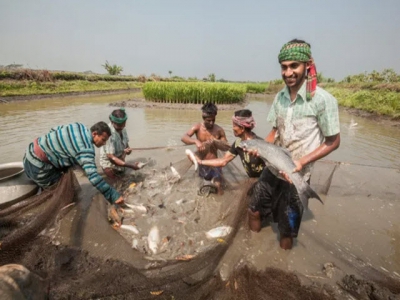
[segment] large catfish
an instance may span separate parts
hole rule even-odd
[[[242,140],[239,146],[247,150],[256,150],[261,158],[265,161],[268,168],[274,171],[282,171],[286,173],[289,177],[296,188],[300,199],[303,206],[306,210],[308,207],[308,198],[316,198],[323,203],[318,195],[309,185],[303,178],[303,176],[298,172],[293,172],[296,166],[293,161],[291,155],[289,151],[283,148],[267,142],[261,139],[254,139],[250,140]]]

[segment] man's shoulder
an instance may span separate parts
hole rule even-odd
[[[317,86],[314,97],[312,97],[316,99],[317,100],[325,100],[323,101],[330,100],[337,101],[335,97],[330,93],[321,87]]]
[[[77,130],[75,129],[82,131],[86,131],[86,132],[90,131],[88,127],[82,123],[78,122],[74,122],[74,123],[67,124],[65,125],[59,126],[60,129],[67,128],[71,128]]]
[[[220,126],[216,124],[214,124],[214,128],[219,131],[224,131],[224,129]]]
[[[278,101],[284,97],[287,90],[286,84],[281,90],[276,93],[274,97],[274,101]]]
[[[231,148],[234,148],[236,152],[237,149],[242,149],[240,146],[240,142],[242,141],[241,138],[236,138],[234,142],[233,143]]]
[[[193,130],[199,130],[201,128],[201,124],[203,123],[199,122],[196,122],[198,123],[194,123],[191,128]]]
[[[89,132],[89,129],[83,124],[78,122],[74,122],[76,123],[73,123],[61,125],[51,128],[50,133],[53,132],[57,131],[72,130],[73,132],[78,131]]]

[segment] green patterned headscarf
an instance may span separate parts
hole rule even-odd
[[[294,42],[288,42],[282,47],[278,56],[278,59],[280,63],[283,61],[287,61],[310,62],[310,66],[307,72],[306,98],[309,102],[315,94],[317,85],[317,73],[315,64],[311,54],[311,47],[308,43]]]
[[[311,55],[311,49],[309,43],[288,42],[281,48],[278,58],[279,62],[286,61],[293,61],[306,62],[310,60],[312,56]]]
[[[113,111],[113,113],[111,113],[109,117],[111,121],[118,124],[122,124],[122,123],[126,122],[127,118],[127,115],[124,108],[120,108],[119,110],[124,112],[124,117],[120,118],[113,115],[114,112],[118,110]]]

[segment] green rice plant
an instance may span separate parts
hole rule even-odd
[[[244,85],[224,83],[198,82],[147,82],[143,85],[142,89],[145,99],[151,101],[171,103],[186,103],[203,104],[207,102],[212,102],[216,104],[221,104],[238,103],[244,100],[246,93],[246,88]]]
[[[247,93],[265,93],[267,89],[269,84],[267,83],[247,83],[245,84]]]

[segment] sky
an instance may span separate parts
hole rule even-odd
[[[310,43],[317,69],[323,76],[341,80],[347,76],[375,70],[393,69],[400,74],[400,0],[259,0],[116,0],[0,0],[0,65],[21,64],[28,68],[39,69],[105,73],[103,65],[106,61],[123,67],[123,75],[150,75],[169,76],[169,71],[175,76],[204,78],[213,72],[217,79],[240,81],[267,81],[280,78],[280,69],[277,57],[283,44],[294,38],[302,39]]]

